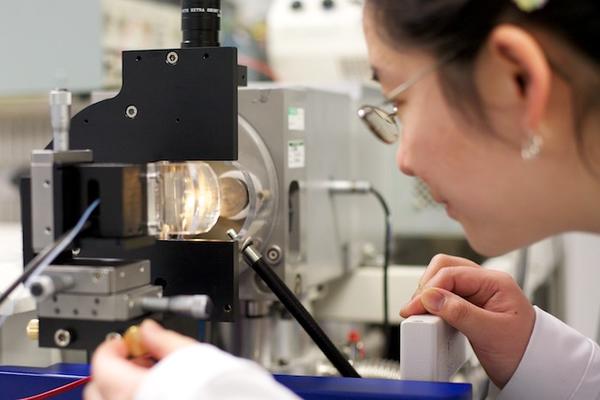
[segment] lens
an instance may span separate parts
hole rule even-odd
[[[219,36],[221,12],[220,0],[182,0],[182,30],[183,36],[182,47],[219,47]]]
[[[358,115],[361,119],[376,136],[385,143],[391,144],[397,141],[400,132],[400,126],[392,113],[389,113],[379,108],[370,106],[363,106],[358,111]]]
[[[230,219],[238,219],[235,217],[239,215],[249,206],[249,194],[247,185],[242,180],[227,176],[219,178],[221,200],[220,215],[225,218]]]
[[[204,162],[189,162],[181,163],[159,162],[149,166],[149,172],[152,166],[154,172],[149,174],[153,181],[148,183],[153,185],[155,218],[155,225],[158,235],[162,238],[182,237],[201,234],[209,231],[217,222],[220,212],[220,194],[218,178],[212,168]]]

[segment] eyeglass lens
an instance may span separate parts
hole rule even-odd
[[[390,144],[396,142],[400,136],[401,125],[395,116],[393,112],[388,112],[376,107],[363,107],[362,109],[361,118],[375,135],[384,142]]]

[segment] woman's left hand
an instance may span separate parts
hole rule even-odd
[[[469,340],[478,358],[488,375],[500,389],[508,382],[516,370],[527,347],[535,322],[535,310],[511,276],[502,272],[486,269],[468,260],[444,255],[440,255],[433,258],[424,275],[417,291],[411,300],[400,312],[403,317],[427,313],[437,315],[464,334]]]

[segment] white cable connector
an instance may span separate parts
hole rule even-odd
[[[429,381],[437,381],[448,382],[451,378],[466,361],[466,339],[464,335],[449,325],[438,316],[428,315],[417,315],[410,317],[402,322],[400,336],[401,340],[400,351],[400,374],[402,380]]]
[[[367,181],[333,180],[325,182],[325,187],[334,193],[368,193],[372,188],[371,183]]]

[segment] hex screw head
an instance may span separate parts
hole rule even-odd
[[[168,53],[166,57],[166,63],[170,65],[176,65],[178,61],[178,55],[176,52],[172,51]]]
[[[68,347],[71,342],[72,339],[71,334],[68,330],[64,329],[59,329],[55,332],[54,337],[54,341],[57,346],[63,348]]]
[[[128,118],[133,119],[137,117],[138,111],[137,107],[133,105],[129,105],[126,109],[126,111],[125,113]]]

